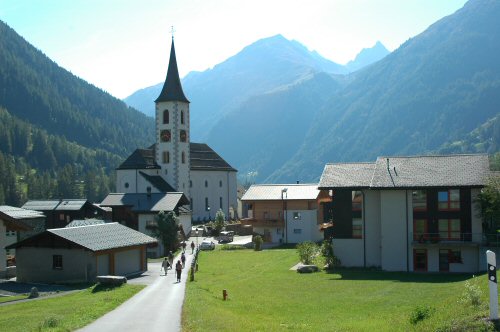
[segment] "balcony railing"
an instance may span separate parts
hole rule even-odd
[[[244,225],[250,225],[260,227],[280,227],[284,226],[284,224],[283,220],[279,219],[265,219],[247,218],[243,218],[245,219],[241,219],[241,224]]]
[[[451,244],[458,243],[484,245],[486,244],[486,234],[480,233],[471,233],[453,232],[449,232],[431,233],[413,233],[410,235],[413,240],[413,244],[415,245],[422,244],[420,245],[433,244]]]

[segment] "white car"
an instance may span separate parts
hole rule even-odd
[[[203,240],[199,246],[199,249],[202,250],[214,250],[215,248],[215,243],[209,240]]]

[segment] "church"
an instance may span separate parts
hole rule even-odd
[[[155,132],[156,142],[149,147],[136,149],[116,170],[116,193],[109,194],[100,205],[113,207],[113,220],[120,221],[142,232],[152,220],[157,211],[175,211],[179,216],[185,232],[189,232],[191,223],[213,220],[217,211],[221,208],[227,218],[237,218],[237,171],[205,143],[195,143],[190,141],[190,103],[183,91],[177,65],[173,37],[172,40],[169,63],[166,78],[160,94],[155,101]]]

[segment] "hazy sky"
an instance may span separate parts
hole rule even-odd
[[[379,39],[391,52],[408,39],[418,34],[440,18],[451,14],[464,5],[465,0],[312,0],[306,1],[288,0],[18,0],[0,0],[0,18],[36,47],[60,65],[80,77],[120,98],[124,98],[137,90],[163,81],[166,73],[171,36],[169,27],[174,26],[177,57],[181,77],[191,71],[208,69],[237,53],[244,47],[262,38],[278,34],[299,41],[311,50],[315,50],[328,59],[343,64],[354,58],[362,48],[373,46]]]

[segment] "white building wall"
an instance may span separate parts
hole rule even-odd
[[[307,241],[319,241],[321,238],[319,232],[316,232],[317,226],[317,210],[287,210],[285,219],[287,223],[287,229],[288,243],[299,243]],[[294,219],[294,213],[300,213],[300,219]]]
[[[131,170],[125,169],[127,170],[116,170],[117,174],[116,187],[116,191],[119,193],[136,193],[137,185],[137,180],[136,176],[137,172],[136,170]]]
[[[366,266],[371,267],[373,266],[378,267],[382,266],[381,259],[381,222],[380,215],[381,217],[380,204],[380,191],[372,190],[364,190],[364,209],[365,227],[363,236],[365,237],[366,253]]]
[[[364,267],[363,250],[363,239],[333,239],[333,243],[334,253],[336,257],[340,259],[342,266],[349,267]]]
[[[195,222],[209,219],[214,220],[216,213],[220,207],[220,199],[222,196],[222,209],[225,214],[227,220],[230,216],[230,208],[237,209],[237,193],[236,172],[224,171],[192,170],[190,179],[192,184],[190,201],[192,199],[192,217]],[[206,209],[205,199],[208,198],[208,204],[210,211]],[[204,185],[207,180],[207,186]]]
[[[409,248],[407,246],[408,236],[407,223],[408,214],[406,203],[407,199],[405,190],[380,190],[380,197],[381,223],[381,269],[388,271],[407,271],[407,257]]]
[[[117,252],[115,255],[115,275],[125,276],[137,273],[141,271],[141,263],[140,265],[141,260],[140,253],[141,253],[140,249],[131,249],[133,250],[128,250]]]
[[[477,199],[478,195],[481,191],[482,190],[474,188],[472,189],[471,190],[471,219],[472,241],[475,242],[481,242],[482,238],[483,227],[482,226],[482,219],[477,208],[477,203],[475,203]]]
[[[0,278],[4,278],[6,271],[6,252],[5,248],[6,244],[6,228],[3,221],[1,219],[0,221]]]
[[[25,247],[16,249],[16,273],[18,282],[51,283],[56,283],[60,282],[71,283],[91,281],[95,280],[96,274],[96,261],[94,255],[90,252],[80,249],[62,249],[40,248]],[[53,269],[53,255],[62,255],[63,269]]]

